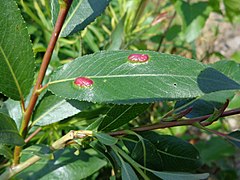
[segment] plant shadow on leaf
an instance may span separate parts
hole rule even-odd
[[[34,179],[58,179],[60,174],[61,175],[61,179],[67,178],[74,179],[80,179],[85,178],[93,173],[98,170],[105,165],[106,165],[106,162],[96,157],[90,156],[86,153],[82,151],[81,151],[79,156],[74,155],[75,149],[70,149],[69,148],[65,149],[59,150],[54,153],[54,160],[45,160],[43,159],[33,165],[18,175],[17,174],[16,179],[20,179],[22,178],[27,180]],[[22,160],[24,162],[25,158],[29,158],[25,156]]]
[[[240,89],[240,85],[236,82],[226,76],[218,71],[212,68],[206,68],[200,73],[197,79],[198,85],[202,92],[207,93],[209,93],[224,90],[229,90]]]

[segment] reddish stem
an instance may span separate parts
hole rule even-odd
[[[210,114],[211,115],[207,115],[199,117],[189,119],[185,120],[174,121],[168,122],[162,122],[155,124],[145,126],[141,127],[133,128],[132,131],[139,132],[152,130],[166,128],[178,126],[191,125],[192,125],[197,122],[201,122],[207,119],[212,115]],[[224,112],[222,114],[220,117],[224,117],[237,114],[240,114],[240,108],[236,109],[235,109]],[[121,131],[111,132],[110,131],[109,135],[114,136],[124,135],[127,133],[123,130],[119,130]],[[211,122],[201,123],[201,125],[206,126],[211,124],[215,121]]]
[[[42,82],[45,76],[46,71],[48,66],[51,59],[52,54],[57,41],[64,22],[66,18],[67,14],[72,3],[72,0],[64,0],[65,4],[64,6],[61,6],[55,26],[51,38],[44,56],[43,59],[39,72],[37,79],[29,104],[24,113],[24,118],[21,125],[20,131],[20,135],[24,138],[26,137],[28,131],[28,127],[31,116],[37,101],[38,97],[38,91],[41,87]],[[14,160],[13,165],[17,165],[19,163],[20,153],[22,148],[20,146],[16,146],[14,152]]]

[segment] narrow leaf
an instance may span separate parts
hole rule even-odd
[[[54,159],[52,160],[42,159],[20,173],[14,178],[19,179],[23,179],[27,180],[34,179],[66,179],[77,180],[86,178],[91,175],[98,171],[100,169],[108,163],[106,161],[94,156],[91,156],[83,151],[82,150],[78,156],[74,155],[74,153],[75,149],[64,148],[66,149],[59,150],[55,152],[54,153]],[[24,154],[20,161],[24,162],[29,156],[28,156]]]
[[[98,17],[105,9],[108,5],[109,4],[109,0],[101,0],[101,3],[97,0],[78,0],[73,2],[67,16],[67,17],[63,26],[61,36],[65,37],[72,34],[84,29],[84,28]],[[55,24],[59,10],[59,5],[58,0],[53,0],[51,1],[52,7],[52,18],[53,24]]]
[[[0,12],[1,16],[0,25],[0,65],[1,63],[0,70],[0,92],[4,93],[9,97],[15,100],[25,99],[24,98],[29,92],[31,88],[34,77],[34,61],[31,43],[30,42],[28,32],[25,24],[15,1],[10,0],[8,1],[0,1]]]
[[[66,118],[74,115],[89,107],[90,103],[77,101],[75,100],[68,100],[68,101],[60,97],[58,97],[50,93],[47,93],[39,104],[35,112],[34,113],[34,120],[33,124],[37,125],[42,126],[48,125],[62,120]]]
[[[109,47],[108,46],[108,50],[118,50],[120,49],[122,44],[124,40],[124,25],[126,17],[126,13],[121,19],[114,30],[113,31],[111,35],[111,43]]]
[[[95,135],[99,141],[103,144],[110,146],[111,146],[117,143],[118,139],[111,136],[107,134],[103,133],[94,133],[94,137]]]
[[[104,115],[101,123],[99,126],[98,130],[101,131],[109,131],[118,128],[127,123],[131,120],[133,119],[141,113],[142,113],[150,106],[147,104],[135,104],[133,105],[113,105],[111,109]]]
[[[4,102],[4,107],[6,107],[8,111],[9,116],[14,120],[16,124],[18,129],[19,129],[22,121],[22,109],[19,101],[15,101],[11,99],[8,99],[8,100]]]
[[[0,144],[0,155],[3,155],[5,158],[10,159],[13,157],[11,149],[6,146],[7,145]]]
[[[205,68],[206,66],[198,62],[178,56],[147,51],[114,51],[112,52],[100,52],[90,55],[81,57],[64,66],[54,74],[49,85],[50,90],[55,94],[63,97],[94,102],[105,102],[118,104],[141,103],[153,102],[161,100],[171,100],[176,99],[191,98],[204,95],[206,93],[208,93],[222,90],[239,89],[240,85],[212,68]],[[135,63],[128,60],[135,57],[139,58],[140,54],[144,54],[143,58],[148,61],[144,63],[139,62]],[[81,84],[77,84],[74,81],[79,77],[87,77],[83,79],[88,80],[88,85],[83,87]]]
[[[0,113],[0,144],[18,145],[20,146],[24,144],[24,141],[22,137],[20,136],[15,123],[13,119],[12,119],[8,116],[4,114]]]
[[[122,165],[121,168],[121,174],[122,180],[138,180],[138,178],[136,174],[132,168],[128,163],[123,161],[121,165]]]
[[[175,179],[180,180],[200,180],[206,179],[210,176],[209,175],[208,173],[196,174],[185,173],[175,172],[165,172],[153,171],[149,171],[151,172],[158,177],[165,180],[177,180]]]

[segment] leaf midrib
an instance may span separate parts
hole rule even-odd
[[[106,129],[114,123],[120,118],[128,111],[130,110],[128,109],[130,109],[134,106],[132,105],[130,106],[125,110],[117,117],[110,123],[102,129],[100,130],[102,130]],[[114,106],[106,113],[108,113],[116,106]],[[103,121],[102,122],[103,124]]]
[[[49,109],[46,111],[41,115],[34,121],[33,120],[32,126],[39,122],[39,121],[49,114],[60,106],[66,101],[64,100],[61,101],[53,106]]]
[[[128,75],[113,75],[97,76],[86,76],[82,75],[85,77],[92,79],[111,78],[118,78],[135,77],[175,77],[192,78],[197,78],[194,76],[181,75],[165,74],[130,74]],[[49,86],[51,84],[61,83],[62,82],[72,81],[76,79],[78,77],[73,77],[75,78],[62,79],[49,82]]]
[[[188,157],[182,156],[171,154],[161,150],[157,149],[158,152],[172,157],[182,159],[193,161],[197,161],[197,159],[190,158]]]
[[[15,83],[19,93],[20,99],[23,100],[24,98],[23,97],[23,93],[22,92],[16,76],[14,72],[8,59],[5,53],[2,48],[2,46],[0,46],[1,54],[2,52],[5,61],[10,71]]]

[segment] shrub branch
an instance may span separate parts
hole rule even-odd
[[[44,56],[42,62],[33,92],[31,97],[30,100],[29,104],[24,113],[24,117],[21,126],[20,130],[20,134],[24,139],[26,136],[28,131],[28,127],[31,116],[37,101],[38,97],[38,90],[41,88],[44,77],[48,66],[51,59],[52,54],[57,41],[68,12],[70,7],[72,3],[72,0],[64,0],[65,6],[61,5],[57,20],[51,38]],[[14,158],[13,165],[17,165],[19,162],[20,154],[22,147],[18,146],[16,146],[14,152]]]

